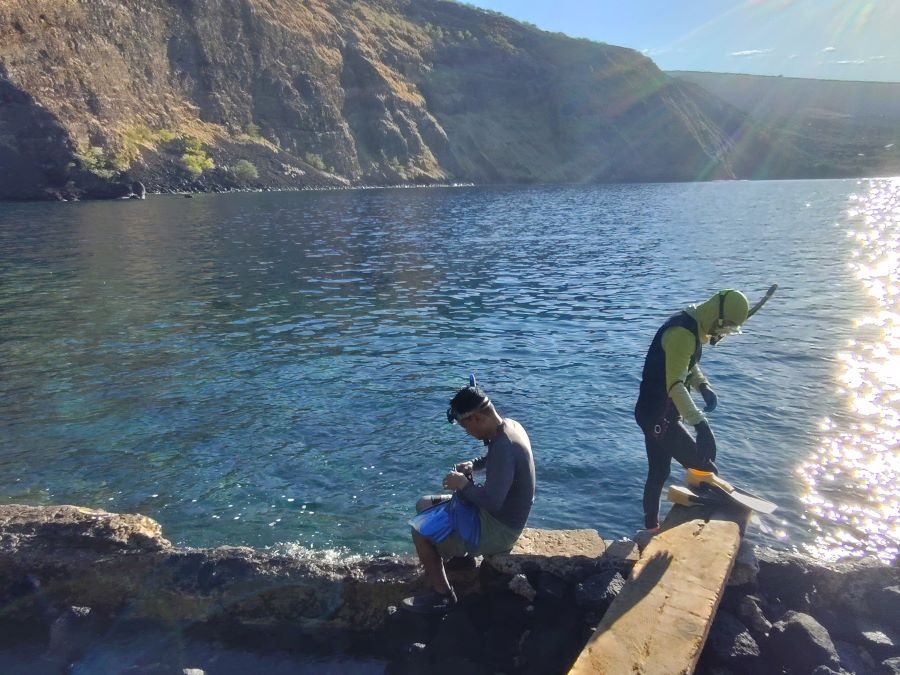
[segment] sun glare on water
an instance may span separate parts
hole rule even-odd
[[[900,547],[900,363],[900,179],[872,180],[868,194],[856,195],[848,216],[853,228],[848,233],[855,245],[850,269],[874,301],[871,313],[855,318],[854,329],[857,335],[838,356],[837,382],[848,409],[839,421],[827,417],[822,423],[819,448],[799,470],[807,483],[806,503],[808,515],[820,536],[807,548],[817,557],[831,560],[848,556],[876,555],[886,562],[893,560]]]

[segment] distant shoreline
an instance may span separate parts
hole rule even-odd
[[[147,190],[147,197],[177,197],[190,198],[203,195],[253,194],[308,192],[337,192],[389,190],[479,188],[531,188],[648,185],[691,185],[712,184],[823,181],[900,180],[899,174],[823,177],[761,178],[757,179],[741,178],[722,178],[700,181],[627,181],[580,183],[568,182],[536,183],[488,183],[458,182],[423,184],[412,183],[389,185],[374,185],[362,184],[358,185],[324,186],[313,185],[292,187],[232,188],[213,190]],[[0,204],[104,202],[131,201],[141,200],[127,195],[118,197],[52,198],[42,199],[0,199]]]

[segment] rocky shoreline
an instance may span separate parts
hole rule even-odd
[[[0,664],[6,672],[73,672],[182,673],[185,668],[212,668],[215,673],[246,672],[247,667],[282,672],[493,673],[565,673],[624,584],[641,550],[633,540],[604,541],[592,530],[560,531],[528,530],[513,553],[484,560],[477,568],[452,573],[462,601],[446,618],[422,618],[396,610],[401,597],[420,588],[419,569],[411,557],[385,556],[337,561],[314,556],[292,556],[240,547],[197,549],[172,546],[154,520],[138,515],[114,514],[71,506],[41,507],[0,505]],[[827,565],[789,553],[743,545],[699,663],[696,673],[900,673],[900,567],[869,558]],[[129,639],[147,642],[144,649],[120,648]],[[99,653],[119,660],[101,668]]]
[[[46,191],[39,195],[26,193],[21,200],[6,198],[9,202],[55,201],[60,202],[107,201],[130,199],[144,200],[148,196],[179,196],[190,198],[201,195],[213,195],[243,193],[304,192],[332,192],[362,190],[389,190],[435,188],[455,188],[476,187],[476,183],[464,182],[445,182],[423,183],[307,185],[290,186],[265,184],[251,187],[219,182],[201,184],[189,183],[177,185],[151,185],[150,190],[139,180],[127,180],[123,180],[91,187],[73,187]]]

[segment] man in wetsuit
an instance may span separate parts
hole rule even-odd
[[[430,587],[428,592],[403,599],[403,609],[423,613],[447,612],[456,602],[456,596],[448,581],[443,558],[483,555],[510,551],[524,528],[533,502],[535,490],[535,471],[530,441],[522,425],[510,418],[502,418],[482,389],[474,384],[474,377],[473,384],[460,390],[451,401],[447,414],[448,421],[458,423],[469,435],[482,442],[487,448],[486,454],[480,458],[460,463],[443,478],[443,487],[457,493],[466,502],[476,508],[480,525],[480,540],[477,548],[471,548],[457,532],[436,543],[413,529],[413,541]],[[418,512],[450,499],[451,495],[424,496],[416,505]],[[485,470],[485,478],[482,484],[473,482],[471,472]]]
[[[746,296],[739,291],[728,289],[719,292],[700,305],[693,305],[669,318],[658,330],[649,348],[644,364],[639,396],[635,409],[635,418],[644,433],[649,468],[643,494],[644,526],[652,533],[659,530],[659,502],[663,486],[669,475],[673,456],[685,468],[717,473],[715,438],[704,413],[713,411],[717,404],[717,397],[699,367],[703,343],[714,345],[726,335],[739,331],[750,312]],[[698,410],[689,393],[693,387],[699,391],[705,402],[704,411]],[[694,426],[696,441],[681,422]]]

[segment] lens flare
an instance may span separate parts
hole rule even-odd
[[[889,563],[900,551],[900,380],[900,179],[871,180],[868,194],[855,196],[847,217],[852,227],[848,235],[856,246],[849,268],[873,300],[869,314],[857,317],[853,324],[856,336],[837,357],[837,386],[846,398],[847,409],[837,416],[841,421],[826,418],[820,426],[819,447],[799,469],[808,487],[803,499],[816,539],[806,549],[817,557],[828,560],[849,556],[874,555]]]

